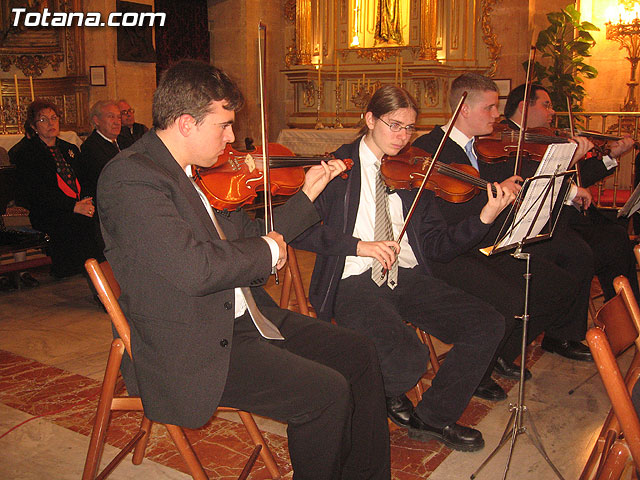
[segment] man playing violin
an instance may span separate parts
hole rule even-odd
[[[506,333],[497,350],[496,357],[486,372],[477,395],[489,400],[500,400],[506,398],[506,394],[491,378],[492,371],[507,378],[518,378],[520,369],[513,363],[520,354],[521,346],[522,323],[514,317],[523,314],[525,286],[524,276],[525,264],[513,258],[506,252],[487,257],[478,248],[493,245],[507,212],[494,223],[494,228],[472,248],[447,262],[433,262],[432,269],[437,277],[489,303],[504,315],[506,322]],[[466,90],[468,95],[440,158],[442,163],[471,165],[478,169],[481,177],[507,185],[512,185],[521,178],[513,175],[513,164],[489,164],[478,160],[474,145],[477,136],[491,134],[498,117],[498,88],[490,78],[469,72],[457,78],[452,83],[449,104],[453,109]],[[544,331],[565,335],[565,325],[577,322],[582,326],[586,325],[586,298],[578,298],[577,279],[557,262],[533,253],[531,265],[530,306],[529,339],[533,339]],[[444,217],[451,226],[482,209],[483,200],[478,196],[468,202],[455,204],[436,200]],[[432,132],[417,139],[412,145],[428,152],[435,152],[447,126],[434,128]],[[546,241],[526,249],[531,252]],[[572,339],[578,343],[582,338],[579,333]],[[525,377],[530,378],[531,374],[527,369]]]
[[[316,252],[317,256],[310,287],[310,299],[319,317],[368,335],[375,343],[383,373],[388,415],[393,422],[408,429],[410,437],[426,441],[434,438],[457,450],[474,451],[485,445],[480,431],[456,423],[467,405],[487,366],[503,333],[504,319],[493,307],[433,277],[428,266],[433,259],[447,260],[474,245],[485,235],[494,219],[514,198],[514,193],[496,184],[496,195],[488,191],[483,209],[458,225],[447,227],[440,215],[431,191],[424,191],[400,242],[396,241],[417,190],[398,190],[392,193],[386,192],[380,176],[380,163],[385,155],[395,155],[407,145],[414,131],[418,110],[416,102],[407,91],[395,86],[385,86],[374,93],[367,107],[364,125],[357,140],[338,149],[334,156],[353,159],[354,165],[348,179],[338,178],[331,182],[315,202],[323,222],[309,229],[293,242],[294,246]],[[431,385],[415,408],[405,395],[423,376],[428,359],[428,349],[418,339],[409,322],[453,346]]]
[[[614,296],[613,280],[619,275],[627,277],[636,296],[640,299],[636,271],[636,262],[626,226],[613,220],[591,204],[591,193],[586,189],[596,182],[612,174],[618,163],[616,159],[633,147],[633,140],[627,136],[608,145],[609,153],[605,155],[600,151],[593,148],[593,143],[586,137],[575,137],[580,147],[575,156],[581,186],[573,185],[570,198],[577,197],[579,206],[585,211],[583,215],[575,208],[564,208],[559,221],[567,224],[581,236],[591,249],[596,274],[599,279],[606,301]],[[527,116],[527,128],[549,128],[555,114],[548,91],[542,86],[534,84],[530,86],[530,99]],[[518,130],[522,121],[525,84],[517,87],[510,92],[505,105],[505,123],[511,128]],[[577,257],[576,262],[582,263],[585,258]],[[548,342],[542,346],[549,347]]]
[[[275,231],[260,233],[259,222],[252,221],[241,211],[215,211],[190,177],[192,166],[212,167],[227,144],[234,141],[233,125],[235,114],[244,101],[241,93],[229,77],[217,68],[193,60],[178,62],[164,73],[153,99],[153,128],[131,147],[119,153],[102,171],[99,181],[100,202],[99,208],[107,256],[123,292],[119,301],[131,325],[134,368],[123,368],[128,390],[141,396],[147,418],[197,429],[208,421],[219,404],[254,412],[288,423],[288,445],[295,478],[334,479],[390,479],[389,441],[382,382],[374,345],[361,335],[277,307],[261,286],[274,266],[282,267],[286,259],[286,242],[319,220],[312,202],[331,179],[346,169],[338,159],[309,169],[303,189],[275,212]],[[273,323],[270,334],[261,335],[256,328],[268,327],[261,314]]]

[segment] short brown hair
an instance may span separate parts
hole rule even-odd
[[[209,104],[213,101],[226,101],[225,109],[236,111],[240,109],[244,102],[243,96],[234,82],[221,70],[213,66],[200,61],[192,60],[182,60],[172,66],[164,72],[153,97],[152,115],[154,127],[161,130],[168,128],[174,121],[184,114],[191,115],[200,124],[209,112]]]
[[[38,114],[45,109],[52,109],[59,118],[61,115],[59,107],[55,104],[49,101],[41,99],[36,99],[31,103],[27,109],[27,113],[24,126],[27,137],[32,138],[36,135],[35,123],[36,123]]]
[[[475,99],[475,95],[488,91],[499,92],[498,88],[494,81],[487,77],[476,73],[466,73],[457,77],[452,83],[449,98],[449,105],[454,112],[465,90],[468,93],[466,103],[472,103]]]

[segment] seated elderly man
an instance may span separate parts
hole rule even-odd
[[[135,111],[125,99],[120,99],[117,102],[121,117],[121,130],[117,140],[121,149],[127,148],[144,135],[149,129],[143,124],[135,122]]]

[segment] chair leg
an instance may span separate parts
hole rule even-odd
[[[295,251],[292,247],[288,246],[289,270],[291,274],[294,291],[298,304],[299,312],[309,317],[309,310],[307,302],[307,297],[305,293]]]
[[[616,480],[620,479],[630,457],[630,452],[626,444],[623,440],[617,440],[606,454],[606,458],[602,469],[601,470],[600,474],[593,478],[595,480]]]
[[[255,446],[260,445],[263,447],[261,448],[260,455],[269,473],[273,479],[281,479],[281,474],[274,457],[271,451],[266,443],[262,434],[258,428],[251,413],[239,410],[238,413]]]
[[[416,328],[417,333],[423,343],[427,345],[429,349],[430,361],[435,374],[437,373],[440,367],[440,362],[437,355],[430,335],[418,328]]]
[[[169,424],[165,424],[166,427],[178,450],[186,464],[191,476],[196,480],[209,480],[199,460],[195,454],[182,428],[178,426]]]
[[[99,465],[111,412],[111,406],[114,394],[114,390],[123,354],[125,349],[122,340],[116,338],[112,343],[108,358],[99,401],[84,468],[82,480],[93,480],[96,476]]]
[[[141,439],[137,443],[134,452],[132,462],[135,466],[141,464],[144,458],[145,452],[151,432],[153,422],[143,415],[143,419],[140,428],[140,430],[145,432]]]

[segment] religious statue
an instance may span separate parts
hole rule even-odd
[[[377,45],[382,44],[392,44],[401,45],[405,43],[403,41],[400,8],[401,0],[378,0],[378,5],[376,19],[375,34],[374,38]]]

